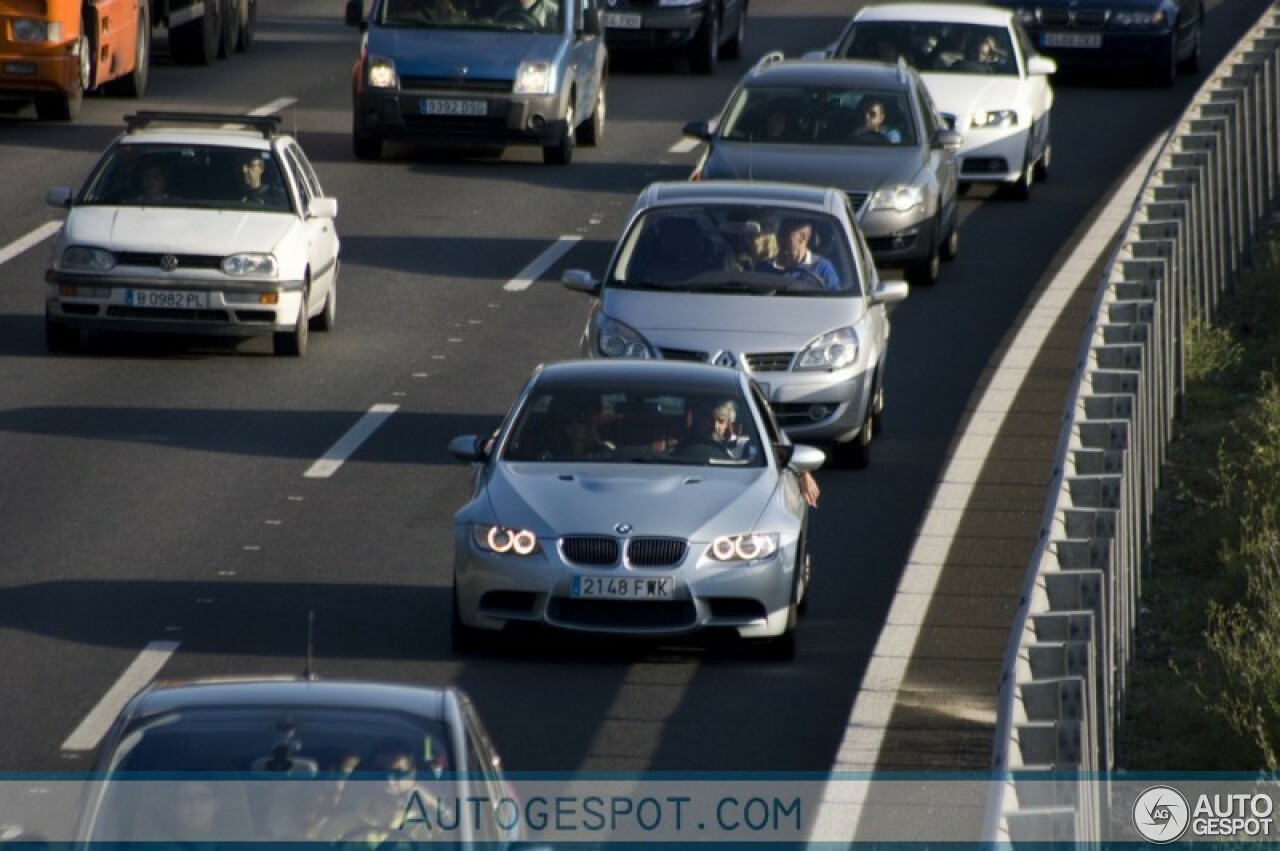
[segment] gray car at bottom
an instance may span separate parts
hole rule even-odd
[[[793,440],[825,445],[835,466],[864,467],[869,461],[872,439],[880,429],[885,402],[884,377],[890,335],[889,306],[905,298],[909,288],[903,281],[881,280],[846,195],[834,188],[763,182],[715,181],[654,183],[639,195],[602,281],[583,270],[568,270],[564,277],[565,286],[594,296],[581,344],[584,357],[694,361],[741,369],[756,381],[784,429]],[[811,249],[831,263],[841,287],[829,290],[812,278],[790,279],[743,261],[742,252],[757,229],[774,230],[787,220],[801,220],[812,228]]]
[[[508,625],[544,625],[573,631],[659,638],[720,629],[757,644],[765,655],[788,659],[794,654],[796,627],[808,587],[807,510],[798,478],[822,465],[821,450],[791,444],[773,419],[766,402],[744,373],[700,364],[627,361],[574,361],[537,367],[495,435],[465,435],[450,442],[451,453],[476,465],[472,494],[456,514],[452,636],[456,649],[470,651]],[[737,412],[734,454],[713,450],[692,432],[691,411],[731,401]],[[587,426],[593,440],[576,444],[563,436]]]

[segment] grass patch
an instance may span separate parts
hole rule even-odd
[[[1223,301],[1216,324],[1194,323],[1187,328],[1186,383],[1182,418],[1176,423],[1155,505],[1149,568],[1143,577],[1137,648],[1127,690],[1124,718],[1117,739],[1118,767],[1133,771],[1244,771],[1280,769],[1280,531],[1280,333],[1280,268],[1273,261],[1245,276]]]

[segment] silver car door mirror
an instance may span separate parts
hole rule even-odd
[[[870,294],[870,299],[873,304],[881,304],[890,305],[905,300],[909,293],[909,286],[906,281],[894,280],[881,280]]]
[[[600,282],[595,280],[593,276],[588,271],[580,269],[568,269],[562,275],[561,282],[567,289],[592,295],[598,294],[600,289]]]
[[[476,462],[484,460],[487,456],[482,439],[476,435],[464,435],[453,438],[448,445],[449,453],[459,460],[469,462]],[[488,441],[487,437],[484,442]]]
[[[72,191],[70,187],[60,186],[47,189],[46,194],[46,203],[51,206],[58,207],[69,207],[72,199]]]
[[[827,460],[825,452],[817,447],[801,444],[792,446],[791,458],[788,464],[789,468],[801,473],[812,472],[823,466]]]

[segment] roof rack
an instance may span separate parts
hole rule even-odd
[[[156,124],[227,125],[237,125],[257,130],[266,139],[270,139],[277,135],[281,121],[281,115],[266,115],[262,116],[227,113],[195,112],[143,111],[133,114],[125,116],[126,130],[130,132]]]
[[[785,60],[785,56],[783,52],[779,50],[775,50],[767,53],[760,58],[752,68],[750,73],[753,75],[760,72],[767,67]]]

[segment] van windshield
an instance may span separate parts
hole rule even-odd
[[[560,32],[563,11],[558,0],[384,0],[375,16],[375,21],[379,26],[391,28],[433,28],[494,29],[537,32]]]

